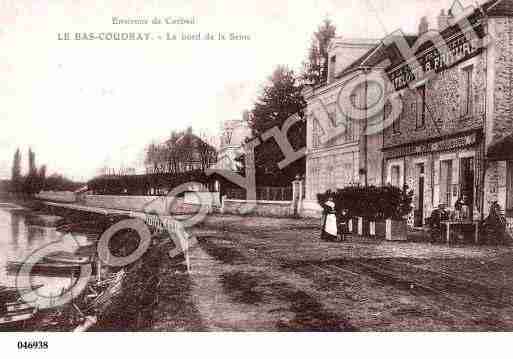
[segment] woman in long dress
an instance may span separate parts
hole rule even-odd
[[[335,208],[335,204],[332,198],[330,198],[323,204],[323,213],[321,223],[322,227],[321,236],[321,240],[332,241],[337,241],[338,237],[338,229],[336,213]]]

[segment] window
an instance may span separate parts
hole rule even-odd
[[[413,116],[416,120],[417,116],[417,103],[415,100],[412,104],[411,102],[411,116]]]
[[[426,109],[426,89],[424,84],[417,89],[417,100],[419,104],[420,111],[416,114],[416,128],[419,129],[424,127],[425,125]]]
[[[392,165],[390,169],[390,175],[391,185],[397,187],[401,188],[400,181],[400,166],[396,165]]]
[[[392,128],[392,133],[400,133],[400,126],[403,113],[401,108],[401,113],[398,114],[397,118],[393,119]],[[391,113],[387,115],[390,116],[391,114]]]
[[[358,105],[358,99],[356,94],[352,93],[350,96],[350,113],[348,117],[347,115],[347,119],[345,125],[346,126],[345,139],[347,141],[352,141],[353,139],[353,122],[355,122],[358,120],[354,117],[357,117],[356,109]]]
[[[313,121],[312,144],[313,148],[319,148],[320,146],[320,126],[315,118]]]
[[[425,168],[424,163],[419,163],[418,165],[417,163],[418,174],[421,175],[425,174]]]
[[[472,96],[472,84],[473,70],[473,66],[469,66],[463,69],[463,85],[462,87],[464,92],[462,98],[462,116],[468,116],[472,115],[472,109],[473,105]]]
[[[443,203],[450,207],[451,204],[451,196],[452,174],[452,160],[440,161],[440,203]]]

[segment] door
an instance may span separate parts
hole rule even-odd
[[[424,223],[423,224],[424,212],[424,178],[425,177],[421,176],[418,181],[418,204],[416,216],[416,221],[415,226],[420,227],[422,227]]]
[[[420,163],[416,165],[416,173],[417,181],[415,191],[415,201],[416,199],[414,214],[414,227],[422,227],[424,223],[423,224],[424,212],[424,180],[425,182],[424,173],[424,163]]]
[[[465,200],[469,208],[469,214],[471,219],[473,214],[474,200],[474,164],[474,160],[472,156],[468,158],[462,158],[460,164],[460,177],[461,191],[461,195]]]

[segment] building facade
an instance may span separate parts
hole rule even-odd
[[[410,47],[416,49],[414,57],[406,58],[391,35],[379,43],[368,41],[359,51],[347,51],[341,65],[337,65],[337,51],[330,51],[330,76],[327,84],[304,92],[307,103],[307,125],[306,208],[316,212],[316,195],[329,189],[341,188],[351,183],[372,184],[378,185],[388,183],[399,187],[408,186],[414,193],[413,210],[408,219],[410,226],[423,226],[434,208],[443,203],[453,209],[458,198],[465,197],[471,204],[471,215],[477,219],[487,215],[491,204],[496,201],[505,212],[509,224],[513,222],[513,169],[513,46],[513,0],[490,0],[465,15],[465,21],[454,22],[462,17],[454,6],[446,12],[442,10],[438,19],[438,32],[446,47],[435,46],[425,35],[430,27],[425,18],[421,19],[418,34],[401,36]],[[379,94],[372,90],[371,81],[367,81],[370,72],[383,71],[388,80],[382,92],[400,99],[401,109],[391,122],[387,122],[387,105],[382,113],[384,126],[381,131],[367,131],[374,119],[368,117],[363,120],[349,122],[353,128],[347,128],[346,135],[321,144],[318,140],[318,131],[331,127],[319,124],[323,121],[336,121],[352,114],[339,114],[340,90],[351,80],[357,79],[365,84],[344,95],[354,97],[347,99],[366,111]],[[328,116],[319,115],[319,100],[324,104]],[[353,63],[346,58],[352,53],[359,55]],[[343,41],[333,41],[342,54]]]
[[[493,201],[498,201],[502,208],[507,208],[507,198],[512,192],[507,188],[508,166],[506,161],[493,161],[488,158],[488,149],[491,142],[498,139],[498,132],[511,134],[513,128],[510,96],[512,89],[511,79],[512,19],[513,1],[489,1],[467,16],[467,27],[451,23],[452,11],[440,13],[438,26],[440,34],[447,45],[446,49],[437,48],[431,43],[419,44],[416,59],[426,73],[430,71],[434,75],[422,80],[411,64],[411,59],[392,59],[392,64],[386,71],[394,86],[394,90],[401,94],[403,109],[392,125],[384,130],[383,157],[386,182],[399,186],[407,185],[414,192],[413,209],[408,221],[411,226],[423,226],[434,208],[442,203],[453,209],[458,198],[466,198],[471,205],[471,214],[476,220],[487,214]]]
[[[354,108],[347,109],[340,105],[340,98],[347,83],[355,81],[366,76],[364,69],[360,66],[355,66],[355,61],[362,59],[375,48],[378,41],[370,39],[348,39],[336,38],[330,43],[329,52],[328,82],[321,86],[307,88],[303,93],[307,104],[306,116],[307,124],[306,180],[305,193],[305,198],[302,211],[304,215],[319,215],[320,207],[317,202],[317,194],[343,187],[355,183],[381,184],[381,158],[382,136],[365,136],[365,123],[355,118],[355,114],[351,110],[355,108],[362,108],[374,95],[371,88],[359,85],[349,96]],[[339,131],[336,136],[329,136],[333,127]]]

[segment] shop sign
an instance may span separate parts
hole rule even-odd
[[[470,146],[476,144],[477,140],[477,136],[476,132],[471,134],[435,142],[419,144],[409,145],[387,150],[385,150],[385,158],[394,158],[433,152],[441,152]]]
[[[424,75],[431,72],[439,73],[456,65],[463,61],[475,56],[480,52],[483,46],[483,39],[472,37],[469,39],[462,34],[457,38],[447,42],[447,46],[440,49],[436,47],[423,54],[418,57],[418,62],[420,66],[414,67],[413,63],[406,64],[398,69],[391,72],[388,75],[396,90],[404,89],[410,83],[419,79]]]

